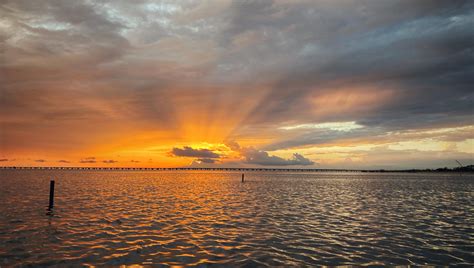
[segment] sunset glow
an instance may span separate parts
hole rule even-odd
[[[96,166],[119,167],[184,167],[189,166],[252,167],[363,168],[425,168],[457,166],[455,159],[471,165],[474,151],[472,30],[474,26],[472,9],[450,7],[443,3],[424,5],[403,4],[383,6],[370,1],[354,5],[351,1],[164,1],[77,2],[68,5],[49,2],[41,4],[30,1],[7,1],[0,6],[0,32],[2,47],[0,66],[0,166]]]

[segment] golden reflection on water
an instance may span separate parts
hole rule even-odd
[[[451,177],[447,175],[422,174],[336,174],[246,173],[246,183],[241,183],[240,173],[190,172],[29,171],[0,171],[0,202],[5,205],[0,209],[0,241],[4,241],[0,251],[0,257],[4,265],[28,264],[35,265],[151,265],[161,264],[172,266],[217,264],[221,265],[280,266],[369,264],[373,265],[452,264],[470,265],[474,262],[470,250],[472,242],[473,182],[472,175]],[[49,216],[45,215],[49,181],[53,177],[56,181],[56,199],[54,213]]]

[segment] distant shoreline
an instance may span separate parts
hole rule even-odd
[[[458,172],[469,173],[474,172],[474,165],[468,165],[470,166],[459,167],[451,169],[449,168],[425,169],[402,169],[398,170],[378,169],[327,169],[283,168],[209,168],[187,167],[165,168],[155,168],[133,167],[26,167],[6,166],[0,167],[0,170],[81,170],[104,171],[252,171],[275,172],[352,172],[369,173],[374,172],[382,173],[387,172],[410,173],[431,172],[436,173],[443,172],[447,172],[460,173]]]

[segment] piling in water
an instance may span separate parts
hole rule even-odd
[[[244,174],[242,172],[242,182],[244,182]]]
[[[50,188],[49,201],[49,205],[48,210],[49,210],[53,209],[54,203],[54,190],[55,182],[56,181],[52,180],[50,182]]]

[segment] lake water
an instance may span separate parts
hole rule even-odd
[[[175,172],[0,170],[0,265],[117,265],[121,264],[162,265],[300,266],[315,265],[406,265],[421,264],[474,266],[474,175],[453,174],[319,173],[246,173],[246,181],[241,183],[240,173],[224,172]],[[53,215],[46,215],[50,179],[56,179],[56,195]]]

